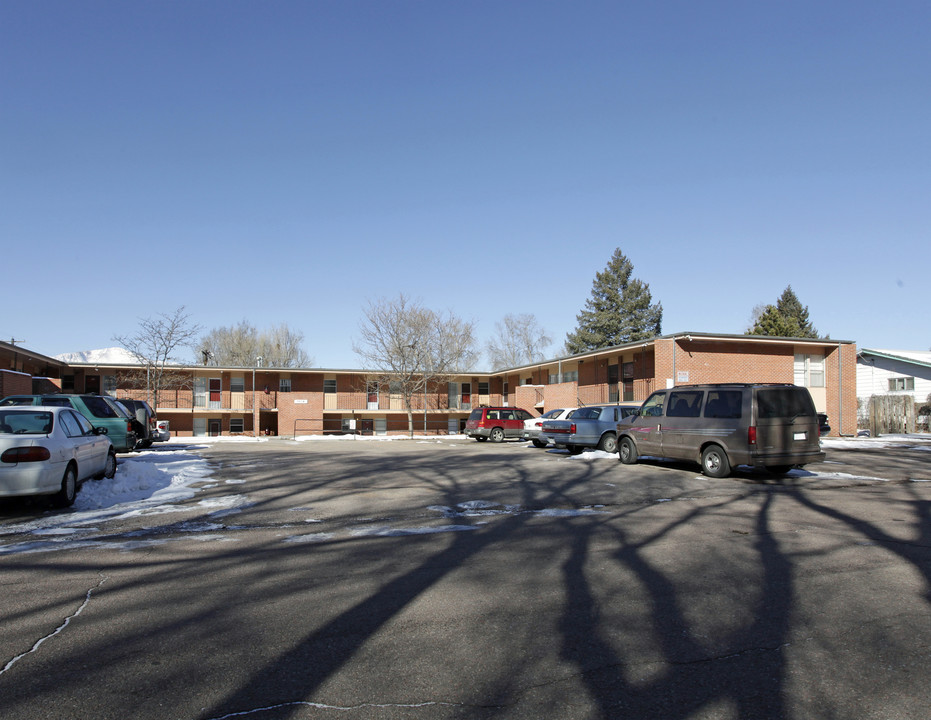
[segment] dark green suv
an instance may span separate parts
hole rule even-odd
[[[110,397],[88,394],[54,394],[52,395],[13,395],[0,400],[0,406],[30,405],[71,407],[83,415],[96,428],[104,428],[116,452],[130,452],[135,446],[139,438],[133,428],[133,418]]]

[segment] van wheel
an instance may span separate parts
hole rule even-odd
[[[730,464],[724,449],[717,445],[710,445],[703,451],[701,459],[702,470],[705,475],[715,478],[722,478],[727,477],[730,473]]]
[[[69,464],[63,477],[60,491],[52,496],[52,503],[55,507],[60,508],[70,507],[74,503],[77,491],[77,475],[75,465]]]
[[[547,442],[541,440],[535,439],[531,441],[533,445],[538,448],[543,448],[547,447]]]
[[[766,466],[767,471],[773,474],[780,474],[780,475],[788,473],[792,469],[792,465],[776,465],[774,466]]]
[[[632,439],[626,436],[621,439],[618,450],[620,463],[629,464],[635,464],[638,460],[638,453],[635,445]]]
[[[505,436],[503,429],[499,427],[496,427],[491,430],[489,438],[492,442],[499,443],[503,441]]]
[[[616,436],[612,433],[606,433],[601,439],[598,445],[599,450],[609,453],[615,453],[617,450],[617,445]]]

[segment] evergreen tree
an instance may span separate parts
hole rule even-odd
[[[807,306],[803,306],[789,285],[774,305],[767,305],[756,310],[754,324],[745,334],[800,338],[817,338],[819,335],[809,319],[809,314]]]
[[[568,353],[573,354],[655,337],[661,333],[662,304],[652,304],[649,286],[637,279],[631,279],[633,267],[631,261],[617,248],[605,270],[596,274],[590,298],[585,302],[585,309],[577,315],[578,326],[576,330],[567,334],[566,349]]]

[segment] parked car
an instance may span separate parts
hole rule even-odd
[[[59,407],[10,406],[0,407],[0,496],[48,495],[56,507],[67,507],[73,504],[80,485],[88,478],[112,478],[116,471],[116,457],[105,427],[94,428],[85,417],[71,408]]]
[[[761,466],[774,473],[786,473],[789,469],[825,459],[819,443],[818,418],[809,392],[806,388],[787,384],[721,384],[683,386],[656,391],[648,397],[636,417],[617,426],[619,459],[624,463],[634,463],[643,455],[700,462],[704,474],[717,478],[725,477],[738,465]]]
[[[95,428],[100,427],[106,428],[108,436],[116,452],[128,452],[134,449],[138,438],[133,426],[132,419],[124,408],[120,407],[115,400],[106,396],[87,394],[56,394],[52,395],[21,395],[9,396],[0,401],[0,407],[20,405],[25,405],[70,407],[82,414]]]
[[[564,447],[574,454],[580,453],[586,448],[594,448],[611,453],[616,452],[616,427],[623,419],[636,413],[641,405],[634,403],[596,405],[581,407],[576,410],[566,419],[544,421],[539,439],[554,443],[558,447]]]
[[[171,437],[169,421],[165,420],[160,420],[156,422],[156,434],[153,440],[160,442],[167,442]]]
[[[819,432],[821,436],[825,436],[829,434],[831,430],[827,413],[817,413],[818,420],[819,426]]]
[[[126,398],[118,398],[117,402],[126,409],[128,414],[134,419],[134,428],[137,434],[137,441],[136,448],[142,449],[150,447],[156,438],[157,429],[155,412],[146,401]]]
[[[577,408],[561,408],[548,411],[538,417],[531,418],[524,421],[524,429],[521,437],[526,440],[531,440],[534,446],[541,448],[548,446],[548,442],[540,438],[540,434],[543,422],[547,420],[556,420],[568,417]]]
[[[465,427],[465,435],[472,437],[479,441],[501,442],[506,438],[521,438],[524,426],[524,421],[533,417],[529,412],[520,408],[508,407],[480,407],[471,411]]]

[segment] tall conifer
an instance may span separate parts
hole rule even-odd
[[[577,316],[578,325],[576,330],[567,334],[566,347],[567,352],[574,354],[655,337],[661,333],[662,309],[661,303],[653,304],[648,284],[636,279],[631,279],[633,265],[618,247],[614,253],[605,270],[596,274],[590,297],[585,304],[585,308]]]
[[[756,318],[754,325],[748,330],[747,334],[783,337],[812,338],[819,337],[818,333],[811,323],[807,306],[803,306],[790,286],[788,286],[774,305],[765,305]]]

